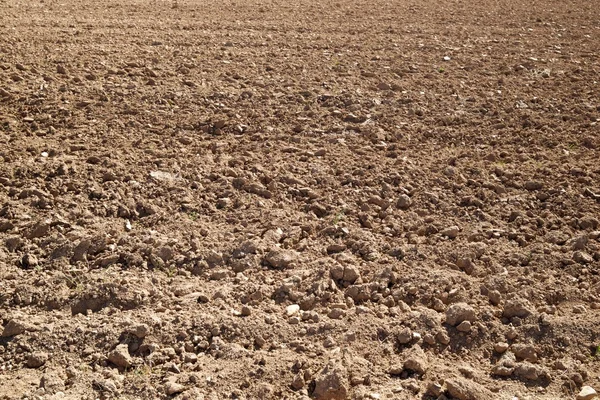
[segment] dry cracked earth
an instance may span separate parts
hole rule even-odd
[[[0,0],[0,399],[459,399],[592,399],[600,385],[600,40],[600,10],[593,0],[450,0],[228,1]]]

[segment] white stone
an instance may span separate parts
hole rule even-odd
[[[578,400],[589,400],[593,399],[597,397],[597,393],[592,387],[588,386],[583,386],[576,398]]]
[[[286,315],[288,316],[292,316],[299,312],[300,308],[301,307],[297,304],[293,304],[286,307]]]

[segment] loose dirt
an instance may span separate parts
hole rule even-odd
[[[600,385],[600,162],[600,9],[594,1],[324,1],[47,1],[0,0],[0,363],[0,399],[465,399],[592,399]]]

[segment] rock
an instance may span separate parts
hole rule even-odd
[[[268,265],[274,268],[281,269],[291,268],[298,257],[298,253],[292,250],[276,249],[269,252],[264,258],[264,262]]]
[[[521,318],[525,318],[532,314],[531,308],[532,308],[530,304],[525,300],[523,299],[513,299],[506,301],[503,311],[503,315],[508,318],[517,317]]]
[[[586,313],[587,310],[585,306],[581,304],[576,304],[578,305],[573,306],[573,313],[578,314],[582,314]]]
[[[458,236],[459,232],[460,231],[458,226],[452,226],[444,229],[439,233],[443,236],[449,237],[447,238],[451,239],[455,239]]]
[[[21,266],[26,269],[30,269],[39,266],[39,262],[36,256],[30,253],[27,253],[22,257],[21,262]]]
[[[580,389],[582,390],[577,394],[576,399],[577,400],[590,400],[596,397],[597,397],[597,393],[592,387],[588,386],[584,386]]]
[[[165,393],[169,396],[179,393],[183,392],[186,389],[184,385],[174,382],[170,381],[165,384]]]
[[[515,340],[519,335],[518,331],[516,329],[512,328],[505,334],[505,335],[508,340]]]
[[[120,258],[120,254],[113,254],[102,257],[96,260],[93,265],[103,268],[109,267],[110,266],[119,262]]]
[[[150,331],[150,329],[148,325],[144,324],[140,324],[136,325],[130,329],[129,330],[130,333],[137,337],[141,339],[147,336]]]
[[[558,370],[565,371],[569,368],[568,364],[563,360],[556,360],[553,367]]]
[[[339,319],[343,318],[346,314],[347,313],[343,310],[338,308],[334,308],[327,314],[329,318],[334,319]]]
[[[4,337],[10,337],[15,336],[21,334],[26,331],[26,326],[23,322],[13,319],[7,323],[7,324],[4,328],[4,329],[1,336]]]
[[[501,366],[512,368],[516,365],[517,365],[517,358],[511,351],[507,351],[502,354],[502,356],[498,361],[498,365],[503,365]]]
[[[327,250],[326,248],[328,254],[334,254],[343,252],[347,247],[345,244],[335,243],[328,246],[327,245]]]
[[[272,193],[266,188],[261,184],[257,182],[253,183],[250,183],[243,186],[243,188],[246,192],[250,193],[255,194],[264,198],[269,199],[272,197]]]
[[[38,368],[45,364],[49,357],[47,353],[43,352],[35,352],[31,354],[30,354],[27,359],[27,367],[32,368]]]
[[[458,331],[466,333],[466,332],[470,332],[471,328],[471,322],[467,321],[462,321],[457,327],[457,329]]]
[[[303,388],[305,384],[305,380],[304,379],[303,374],[299,373],[295,375],[291,383],[291,386],[293,390],[299,390]]]
[[[380,82],[377,86],[378,89],[382,91],[387,91],[391,90],[391,86],[389,84],[384,82]]]
[[[576,238],[570,243],[573,250],[584,250],[586,247],[589,240],[588,236],[587,235],[583,235]]]
[[[447,345],[449,344],[451,340],[447,332],[445,331],[439,331],[435,336],[436,341],[443,345]]]
[[[108,360],[114,364],[119,367],[126,368],[130,367],[132,364],[132,359],[129,353],[127,344],[120,344],[108,355]]]
[[[76,246],[73,251],[72,261],[74,262],[81,261],[85,261],[87,258],[87,254],[92,244],[90,239],[82,239]]]
[[[488,296],[490,303],[496,306],[501,302],[502,298],[501,293],[497,290],[491,290],[488,292]]]
[[[459,269],[463,271],[469,275],[473,275],[473,274],[475,270],[475,266],[470,258],[459,258],[456,263],[456,265]]]
[[[300,310],[300,306],[297,304],[293,304],[286,307],[286,315],[288,316],[292,316],[296,314]]]
[[[244,316],[250,316],[252,313],[252,308],[250,306],[244,305],[241,309],[241,315]]]
[[[112,379],[98,379],[92,381],[92,386],[105,394],[116,394],[118,393],[118,389],[116,384],[115,383]]]
[[[450,395],[458,400],[489,400],[497,397],[492,392],[480,385],[470,380],[461,378],[447,379],[446,384],[448,392]]]
[[[10,98],[12,97],[11,93],[5,90],[4,88],[0,87],[0,97],[5,97]]]
[[[337,343],[333,337],[329,336],[327,336],[324,341],[322,345],[326,348],[331,348],[337,345]]]
[[[173,174],[169,172],[157,170],[158,171],[151,171],[149,172],[149,176],[155,180],[161,182],[175,182],[181,180],[182,178],[175,174]]]
[[[554,230],[547,233],[546,237],[546,241],[553,244],[562,245],[566,243],[569,237],[569,235],[563,232]]]
[[[312,394],[312,397],[317,400],[342,400],[346,399],[349,391],[346,369],[341,365],[330,362],[319,373],[315,380],[315,388]]]
[[[343,279],[344,269],[345,269],[343,265],[339,264],[334,264],[330,269],[330,275],[332,279],[337,280],[341,280]]]
[[[344,268],[343,277],[343,281],[353,284],[360,276],[360,273],[357,267],[353,266],[347,266]]]
[[[436,343],[435,337],[432,334],[428,333],[424,335],[423,338],[424,343],[425,343],[432,346]]]
[[[494,351],[500,354],[504,353],[509,347],[508,343],[503,342],[499,342],[494,345]]]
[[[527,181],[524,186],[525,188],[526,189],[530,191],[535,191],[540,190],[543,188],[543,184],[541,182],[532,180],[531,181]]]
[[[412,332],[409,328],[405,327],[404,327],[397,333],[396,338],[399,344],[407,344],[411,342],[413,338]]]
[[[64,66],[59,64],[56,69],[57,73],[64,75],[68,74],[67,73],[67,71],[65,67]]]
[[[405,210],[409,208],[412,204],[412,200],[411,199],[408,195],[404,194],[399,196],[396,206],[401,209]]]
[[[534,381],[546,375],[545,371],[541,368],[528,362],[524,362],[517,365],[514,370],[514,375],[524,380]]]
[[[46,236],[50,233],[51,225],[48,221],[39,221],[34,224],[30,228],[26,233],[25,236],[29,239],[41,238]]]
[[[408,371],[413,372],[417,374],[422,375],[427,371],[428,367],[426,356],[424,352],[421,347],[417,345],[410,349],[409,352],[408,357],[403,364],[403,368]]]
[[[573,260],[578,263],[583,264],[588,264],[594,262],[594,261],[593,257],[589,254],[585,252],[581,251],[575,251],[573,254]]]
[[[443,393],[443,386],[440,384],[436,382],[430,382],[427,387],[426,392],[426,394],[430,396],[435,398],[439,398]]]
[[[466,378],[472,379],[475,374],[475,369],[472,368],[468,366],[463,365],[458,367],[458,371]]]
[[[45,389],[46,394],[54,393],[64,391],[65,387],[64,380],[59,376],[57,372],[51,371],[44,374],[40,380],[40,387]]]
[[[492,368],[491,374],[495,376],[506,377],[508,377],[512,375],[514,371],[514,367],[508,367],[501,365],[497,365]]]
[[[591,229],[596,229],[599,225],[600,227],[600,221],[596,218],[590,216],[586,216],[586,217],[581,218],[578,223],[580,229],[586,230]],[[600,202],[600,195],[597,195],[596,200]]]
[[[251,240],[247,240],[243,242],[238,246],[238,247],[233,250],[233,256],[236,258],[242,258],[249,254],[256,254],[259,250],[259,244],[256,242]]]
[[[466,303],[457,303],[452,305],[447,309],[446,314],[446,323],[450,325],[455,326],[465,321],[474,322],[476,319],[476,315],[474,310],[471,306]]]
[[[227,278],[229,275],[229,270],[227,269],[215,269],[217,270],[213,270],[210,274],[210,279],[213,280],[221,280]]]
[[[528,361],[533,363],[537,362],[538,358],[536,349],[533,345],[521,343],[517,343],[510,348],[517,358]]]
[[[360,272],[358,268],[354,266],[345,266],[339,264],[333,265],[330,270],[330,274],[332,279],[345,282],[352,284],[356,282],[360,276]]]
[[[184,353],[183,356],[183,360],[185,363],[189,363],[193,364],[197,362],[198,358],[198,356],[194,353]]]

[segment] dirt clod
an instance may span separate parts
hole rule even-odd
[[[126,368],[132,366],[132,359],[129,353],[128,346],[124,344],[119,344],[114,350],[110,352],[108,356],[108,360],[114,364],[119,367]]]
[[[447,309],[446,314],[446,323],[450,325],[455,326],[460,324],[465,321],[470,323],[475,321],[476,317],[475,310],[469,305],[465,303],[457,303],[452,305]]]
[[[294,262],[298,259],[298,255],[295,251],[291,250],[280,249],[276,249],[269,252],[264,258],[265,263],[274,268],[283,269],[292,267]]]
[[[33,368],[38,368],[45,364],[48,360],[49,357],[47,353],[38,351],[31,354],[27,357],[27,361],[26,363],[28,367]]]
[[[20,321],[15,319],[11,319],[4,328],[2,332],[2,337],[12,337],[24,333],[26,329],[26,324]]]
[[[333,363],[328,363],[318,374],[315,380],[315,388],[311,396],[317,400],[341,400],[346,398],[348,391],[347,373],[346,368],[339,364]]]
[[[456,378],[446,380],[447,391],[450,395],[459,400],[481,400],[494,398],[494,394],[490,391],[477,383],[467,379]]]
[[[169,396],[171,396],[181,392],[185,391],[186,387],[184,385],[174,382],[167,382],[165,385],[165,393]]]
[[[505,302],[504,306],[503,315],[508,318],[515,317],[524,318],[532,314],[531,307],[526,300],[522,299],[512,299]]]

